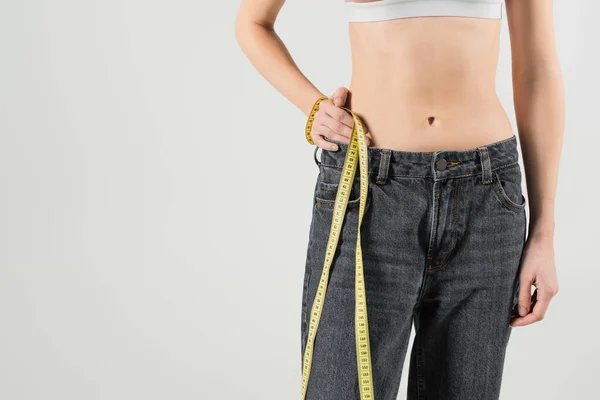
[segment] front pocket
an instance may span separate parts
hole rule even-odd
[[[342,168],[335,166],[321,165],[315,189],[315,193],[314,197],[315,205],[321,208],[326,208],[330,209],[334,208],[336,198],[342,174]],[[350,193],[347,207],[351,208],[360,204],[360,175],[358,169],[355,174],[352,186]]]
[[[334,207],[339,187],[339,183],[330,183],[319,181],[317,185],[315,196],[315,204],[320,207],[325,208],[332,208]],[[355,179],[351,189],[347,206],[349,208],[360,204],[360,182]]]
[[[507,209],[514,212],[519,212],[523,210],[526,204],[526,200],[522,193],[521,182],[521,173],[518,163],[505,171],[503,169],[499,174],[498,170],[493,172],[493,183],[492,183],[497,200]]]

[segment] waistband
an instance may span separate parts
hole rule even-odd
[[[396,150],[374,147],[367,147],[369,175],[374,177],[377,183],[384,183],[388,177],[403,177],[428,178],[436,181],[452,178],[457,178],[481,175],[482,183],[490,183],[492,179],[492,171],[511,166],[519,162],[516,134],[509,138],[473,148],[461,150],[442,150],[427,152],[417,152]],[[321,149],[321,159],[317,159],[317,145],[314,152],[314,158],[317,165],[339,168],[343,167],[348,145],[334,140],[328,140],[338,145],[338,151],[332,151]],[[356,176],[360,175],[357,168]]]

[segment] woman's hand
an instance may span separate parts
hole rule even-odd
[[[527,240],[524,251],[523,263],[519,277],[518,314],[515,318],[511,319],[510,325],[514,327],[527,325],[542,320],[546,313],[551,299],[557,294],[559,289],[554,259],[554,254],[553,241],[552,237],[539,237],[533,236]],[[531,284],[536,287],[532,296],[531,292]]]
[[[337,151],[338,147],[335,143],[327,142],[324,138],[348,144],[350,140],[354,124],[354,121],[351,115],[340,107],[345,105],[348,93],[348,89],[340,86],[328,100],[321,102],[318,112],[316,113],[311,132],[311,136],[315,145],[325,150]],[[371,142],[369,134],[366,134],[367,146]]]

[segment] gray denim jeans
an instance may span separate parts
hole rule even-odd
[[[396,400],[413,322],[416,334],[410,357],[410,369],[408,375],[408,400],[493,400],[499,398],[506,349],[511,331],[509,321],[518,296],[520,262],[525,241],[527,222],[516,139],[513,137],[476,148],[457,151],[413,152],[368,147],[369,189],[361,231],[375,400]],[[360,178],[357,170],[336,252],[332,265],[322,315],[315,339],[312,366],[305,400],[360,400],[355,345],[355,255]],[[301,332],[303,356],[308,334],[308,320],[322,271],[337,189],[347,148],[346,144],[334,141],[339,145],[339,151],[322,150],[320,161],[315,147],[314,159],[320,169],[315,186],[303,291]]]

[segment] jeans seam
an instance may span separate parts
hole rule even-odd
[[[312,272],[312,266],[310,262],[310,256],[308,261],[307,259],[306,273],[306,277],[304,283],[303,294],[304,300],[302,309],[303,317],[303,331],[302,333],[303,353],[306,342],[307,338],[306,338],[308,331],[308,289]]]
[[[458,196],[460,185],[460,181],[457,181],[452,195],[453,203],[452,218],[452,222],[451,227],[453,228],[453,232],[451,234],[451,240],[450,245],[451,249],[443,260],[443,261],[436,265],[432,266],[427,269],[429,272],[433,272],[439,270],[447,265],[450,259],[456,252],[456,246],[458,242],[458,231],[456,228],[458,217]]]
[[[430,271],[430,261],[433,261],[434,256],[433,255],[434,251],[435,243],[437,239],[438,221],[440,191],[440,189],[436,186],[436,182],[434,182],[433,187],[433,202],[432,206],[431,229],[429,240],[428,249],[426,255],[426,271]]]
[[[421,337],[421,328],[417,333],[417,358],[417,400],[419,400],[422,398],[423,390],[423,380],[424,380],[422,372],[422,368],[423,368],[422,364],[423,360],[422,358]]]
[[[312,250],[315,225],[315,215],[313,214],[309,230],[309,239],[307,247],[305,270],[305,274],[306,274],[303,285],[303,298],[304,300],[302,306],[302,330],[301,334],[302,352],[302,358],[303,358],[308,336],[309,327],[308,326],[309,316],[308,318],[309,310],[309,293],[310,279],[312,275]]]

